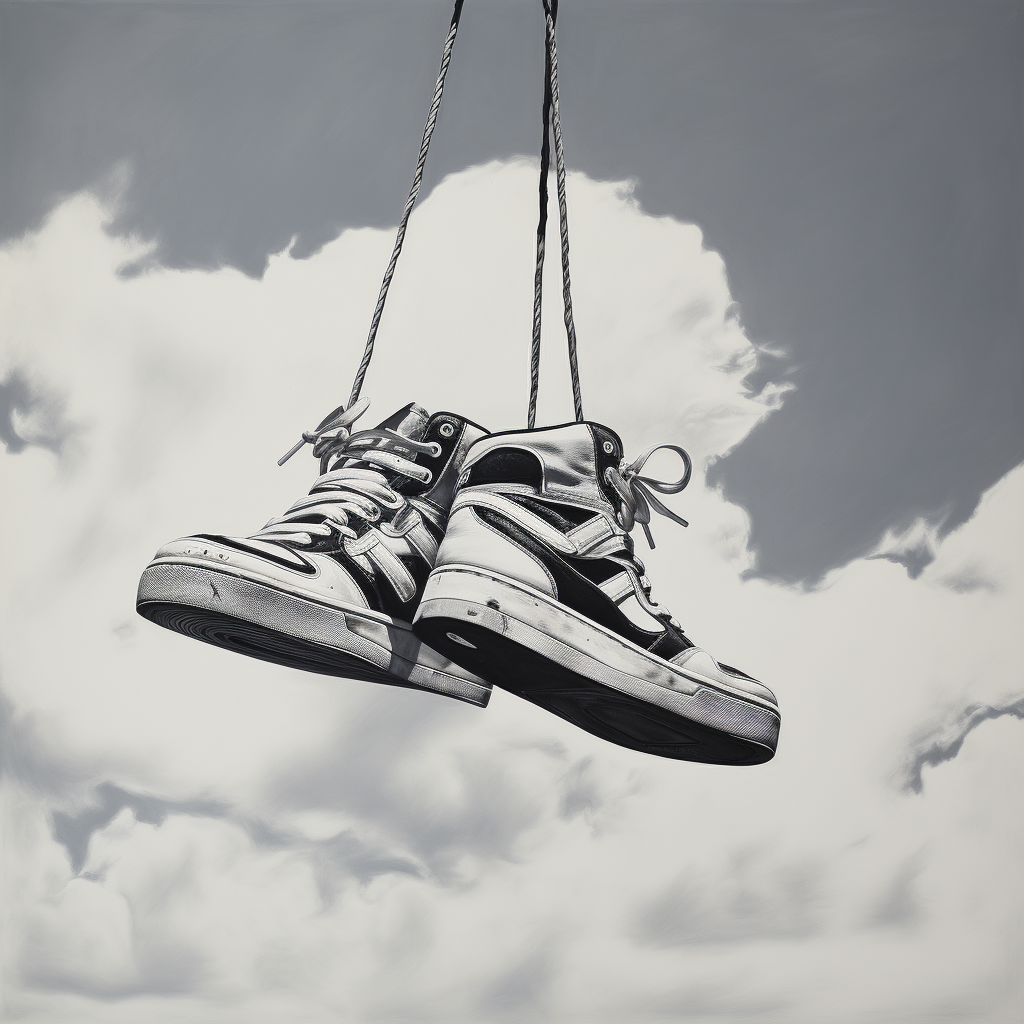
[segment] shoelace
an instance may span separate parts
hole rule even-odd
[[[278,465],[282,466],[307,443],[314,445],[313,454],[321,460],[321,473],[326,472],[331,455],[347,442],[350,435],[349,427],[365,412],[369,405],[369,399],[363,398],[347,408],[343,404],[327,415],[314,431],[304,431],[299,441],[283,456],[278,461]],[[337,431],[332,436],[329,431]]]
[[[685,527],[689,523],[669,509],[652,493],[652,489],[664,494],[678,493],[686,487],[691,477],[692,465],[689,455],[683,448],[670,444],[661,444],[650,448],[631,463],[626,464],[624,458],[618,467],[608,467],[605,471],[605,480],[621,498],[622,506],[617,515],[620,526],[628,533],[638,521],[642,525],[651,550],[655,546],[650,526],[652,509]],[[634,579],[634,590],[641,607],[677,630],[683,629],[668,610],[663,608],[651,598],[652,583],[647,576],[643,562],[635,555],[630,538],[626,538],[628,558],[618,559]],[[683,459],[685,470],[682,477],[675,481],[664,481],[640,474],[641,470],[654,453],[663,448],[676,452]]]
[[[386,268],[362,358],[353,382],[348,406],[340,406],[329,414],[314,431],[309,431],[277,462],[281,466],[307,443],[313,445],[313,454],[320,459],[321,474],[306,498],[296,503],[281,517],[272,520],[255,536],[266,539],[286,539],[294,543],[311,543],[311,534],[329,536],[333,527],[348,538],[357,535],[348,525],[348,514],[356,514],[371,522],[380,519],[380,507],[398,509],[405,500],[393,491],[383,473],[351,466],[354,461],[366,463],[427,483],[431,473],[402,456],[420,453],[440,454],[440,446],[434,442],[427,444],[411,441],[391,431],[364,431],[352,436],[350,427],[365,411],[370,401],[358,397],[373,354],[375,340],[390,286],[404,242],[409,220],[421,187],[427,154],[436,124],[464,0],[456,0],[442,53],[440,66],[424,130],[412,184],[399,224],[391,259]],[[297,523],[295,518],[322,514],[330,523]],[[390,528],[382,527],[383,532],[398,536],[393,523]],[[415,522],[414,518],[404,529],[408,530]],[[332,459],[336,469],[329,472]]]
[[[577,344],[571,296],[566,188],[566,175],[560,119],[558,80],[558,67],[555,28],[558,12],[558,0],[542,0],[546,23],[545,72],[543,110],[543,136],[541,152],[539,189],[540,211],[537,233],[534,291],[533,325],[531,345],[531,383],[527,422],[528,429],[534,427],[539,386],[543,273],[545,258],[548,199],[548,179],[552,136],[554,141],[563,287],[564,322],[566,330],[570,373],[576,422],[583,422],[584,418],[577,362]]]
[[[438,117],[445,82],[460,21],[464,0],[456,0],[447,37],[443,48],[439,71],[422,138],[421,145],[412,184],[399,224],[395,244],[382,283],[362,358],[354,379],[349,400],[350,406],[355,406],[372,357],[376,337],[390,286],[404,242],[410,217],[421,187],[428,150]]]
[[[359,535],[349,524],[349,517],[354,515],[371,524],[381,519],[382,509],[397,510],[407,503],[405,497],[394,490],[381,470],[426,483],[431,482],[432,472],[408,459],[417,454],[439,455],[442,447],[436,442],[417,442],[389,429],[371,429],[352,434],[349,429],[369,405],[369,399],[363,399],[348,408],[339,407],[326,417],[315,430],[304,432],[301,439],[278,461],[281,466],[307,443],[313,445],[313,454],[320,459],[321,474],[311,488],[308,496],[296,502],[281,516],[270,520],[254,537],[303,545],[311,544],[313,536],[330,536],[334,531],[353,540]],[[312,516],[323,516],[322,523],[303,521]],[[400,527],[386,532],[399,537],[405,531]],[[405,525],[406,530],[416,523],[414,518]],[[362,463],[376,468],[362,468],[356,463]]]
[[[689,455],[683,448],[670,444],[661,444],[652,447],[631,463],[626,466],[624,458],[618,467],[608,467],[605,472],[605,480],[616,492],[622,500],[622,508],[619,513],[620,524],[628,533],[636,522],[641,523],[651,550],[655,547],[650,527],[652,509],[687,528],[688,522],[669,509],[653,494],[652,489],[664,494],[675,494],[683,490],[690,480],[692,465]],[[652,455],[660,449],[668,449],[679,454],[685,464],[685,472],[679,480],[669,482],[642,475],[640,471]]]

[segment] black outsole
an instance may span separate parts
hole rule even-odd
[[[773,748],[724,733],[591,680],[486,627],[449,617],[431,617],[414,622],[414,630],[423,642],[470,671],[598,737],[624,747],[657,756],[700,763],[745,766],[765,763],[775,755]],[[450,639],[449,631],[474,645],[473,649]]]
[[[207,643],[271,663],[324,675],[404,687],[419,690],[423,688],[391,674],[352,654],[288,635],[229,615],[169,602],[143,602],[136,607],[139,614],[161,626]]]

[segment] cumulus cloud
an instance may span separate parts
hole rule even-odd
[[[227,810],[226,805],[211,801],[170,801],[142,794],[134,794],[108,782],[97,787],[94,793],[99,802],[74,814],[55,811],[51,819],[54,838],[67,849],[73,871],[78,874],[86,860],[89,841],[93,833],[106,826],[123,809],[130,808],[138,822],[160,826],[171,813],[208,817],[223,817]]]
[[[1016,700],[996,706],[973,704],[953,710],[943,719],[921,733],[909,749],[899,775],[900,784],[908,791],[920,794],[924,787],[923,775],[925,767],[934,767],[954,759],[960,752],[969,734],[985,722],[1007,716],[1024,721],[1024,696]]]
[[[306,491],[316,471],[311,459],[273,465],[292,440],[345,398],[392,242],[391,232],[349,230],[308,261],[278,254],[260,282],[229,270],[119,272],[151,249],[104,233],[105,210],[89,196],[71,197],[39,230],[0,251],[4,309],[0,379],[31,382],[30,396],[60,396],[59,424],[77,424],[75,472],[65,472],[55,443],[7,447],[1,524],[4,758],[8,1012],[25,1020],[72,1022],[465,1020],[779,1019],[817,1023],[843,1004],[850,1018],[913,1020],[939,1006],[973,1006],[977,1019],[1006,1020],[1020,993],[1005,957],[1020,899],[991,885],[1014,870],[1021,825],[1004,811],[1021,755],[1015,711],[1021,694],[1014,671],[1024,572],[1019,536],[1024,470],[1015,470],[986,496],[972,520],[940,541],[917,580],[883,558],[857,560],[812,592],[742,578],[751,563],[746,515],[705,485],[704,469],[785,401],[783,390],[746,388],[758,351],[743,332],[721,257],[706,250],[697,228],[644,214],[626,185],[571,178],[574,278],[585,411],[621,432],[628,454],[665,440],[684,444],[695,458],[694,482],[672,503],[693,525],[653,524],[659,547],[647,559],[656,594],[714,654],[763,678],[778,691],[784,718],[779,756],[763,768],[733,770],[647,758],[602,742],[501,691],[484,711],[414,692],[290,671],[197,643],[136,619],[133,594],[140,571],[160,543],[193,530],[250,532]],[[366,386],[378,419],[411,400],[461,412],[498,430],[524,422],[528,387],[535,181],[531,166],[516,162],[472,168],[443,182],[415,214]],[[572,418],[555,261],[547,289],[540,422]],[[17,386],[11,404],[17,438],[59,436],[31,420]]]
[[[768,1020],[779,1019],[790,1006],[785,999],[745,999],[737,995],[735,985],[724,983],[717,986],[701,985],[691,986],[670,995],[648,1000],[643,1004],[644,1015],[656,1019],[679,1020]]]
[[[17,708],[6,694],[0,689],[0,782],[9,781],[28,792],[51,798],[58,797],[87,783],[100,761],[69,757],[60,751],[52,718],[48,720],[29,710]]]
[[[12,368],[0,383],[0,437],[8,453],[17,454],[32,444],[61,455],[66,453],[77,434],[79,428],[65,419],[63,401],[61,397],[30,381],[22,368]]]

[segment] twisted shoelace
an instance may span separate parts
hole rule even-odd
[[[362,399],[349,408],[339,407],[326,417],[315,430],[304,432],[301,439],[278,461],[281,466],[307,443],[313,445],[313,454],[320,459],[320,475],[311,488],[308,496],[296,502],[280,517],[272,519],[253,537],[305,545],[312,543],[313,536],[329,537],[334,532],[353,540],[359,535],[349,524],[350,516],[356,516],[368,523],[380,521],[382,509],[397,510],[405,506],[406,498],[395,491],[382,470],[427,484],[433,476],[430,471],[409,459],[418,454],[440,455],[441,447],[437,442],[417,442],[387,428],[367,430],[352,434],[349,428],[366,410],[370,400]],[[413,517],[403,528],[381,529],[392,536],[400,536],[417,522]],[[323,522],[308,522],[308,517],[323,516]],[[375,468],[360,467],[361,463]]]
[[[349,406],[355,406],[372,357],[376,337],[390,286],[404,242],[411,213],[416,202],[421,188],[427,155],[439,114],[444,86],[460,21],[464,0],[456,0],[447,37],[444,44],[439,71],[423,134],[411,188],[400,220],[395,243],[382,283],[362,358],[354,379],[349,400]]]
[[[443,91],[465,0],[456,0],[423,133],[412,184],[399,224],[395,244],[383,279],[362,358],[353,382],[348,406],[340,406],[329,414],[314,431],[308,431],[277,463],[282,465],[308,443],[313,445],[313,454],[320,459],[321,473],[306,499],[296,503],[282,517],[270,521],[255,537],[285,539],[295,543],[310,543],[312,534],[329,536],[333,527],[347,537],[355,538],[355,532],[347,525],[349,512],[373,522],[380,518],[380,507],[398,508],[404,500],[393,491],[382,473],[354,468],[351,463],[364,462],[422,482],[430,482],[431,472],[402,457],[418,453],[440,454],[440,445],[413,442],[392,431],[364,431],[352,436],[349,428],[369,406],[368,399],[358,399],[369,366],[389,289],[402,250],[411,213],[419,195],[429,146],[437,123]],[[330,523],[296,523],[293,519],[322,514]],[[398,537],[392,526],[381,529]],[[328,473],[332,459],[337,469]],[[362,446],[373,450],[359,451]]]
[[[540,209],[537,237],[534,288],[534,302],[530,373],[531,383],[527,422],[528,429],[534,428],[539,387],[543,271],[545,257],[548,198],[548,178],[552,136],[554,141],[563,287],[564,322],[566,330],[570,373],[576,421],[583,422],[584,418],[577,361],[577,343],[572,306],[569,261],[569,248],[565,166],[559,104],[557,51],[555,35],[555,25],[558,13],[558,0],[542,0],[546,20],[545,77],[543,108],[543,138],[541,151],[539,191]]]
[[[692,465],[689,455],[683,448],[670,444],[661,444],[652,447],[628,465],[624,458],[618,467],[607,467],[604,478],[620,497],[622,505],[616,516],[620,525],[627,534],[637,522],[641,524],[651,550],[656,547],[650,527],[652,510],[686,527],[689,523],[666,507],[653,493],[672,494],[678,493],[686,487],[691,477]],[[646,611],[680,631],[681,627],[670,613],[651,598],[652,584],[648,577],[643,563],[635,554],[631,540],[626,538],[628,558],[616,558],[630,573],[638,601]],[[640,474],[641,470],[654,453],[663,448],[676,452],[682,458],[685,468],[682,477],[675,481],[664,481]]]

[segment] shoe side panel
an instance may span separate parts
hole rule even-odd
[[[314,569],[314,573],[289,569],[286,565],[247,552],[234,544],[221,544],[209,537],[186,537],[163,546],[155,555],[152,564],[178,563],[206,567],[231,576],[238,576],[320,602],[366,608],[370,607],[363,592],[351,574],[333,558],[315,552],[303,552],[298,564],[304,563]],[[297,556],[282,546],[277,545],[285,555]]]
[[[554,579],[543,563],[519,544],[481,519],[472,508],[465,507],[457,510],[452,516],[435,565],[435,570],[451,564],[467,565],[494,571],[526,583],[545,594],[558,597]]]
[[[644,649],[657,648],[659,656],[670,658],[691,645],[685,637],[666,630],[659,621],[642,612],[642,617],[654,624],[654,629],[646,629],[633,620],[596,584],[583,573],[598,570],[600,561],[563,555],[554,551],[523,528],[495,511],[484,508],[476,513],[484,523],[537,560],[553,581],[556,595],[562,603]]]

